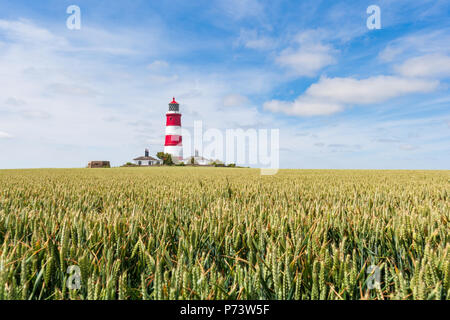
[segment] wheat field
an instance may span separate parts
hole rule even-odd
[[[328,299],[450,299],[449,212],[450,171],[282,170],[276,176],[261,176],[256,169],[161,167],[153,168],[0,170],[0,299]],[[73,265],[80,269],[78,287],[70,287],[73,276]]]

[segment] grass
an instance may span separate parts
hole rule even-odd
[[[449,276],[449,209],[450,171],[281,170],[276,176],[259,176],[259,170],[252,169],[159,167],[155,168],[76,169],[0,170],[0,299],[433,299],[450,299]],[[375,265],[380,276],[380,288],[368,289],[368,270]],[[69,289],[67,284],[76,283],[76,275],[67,271],[69,266],[78,266],[81,273],[79,290]]]

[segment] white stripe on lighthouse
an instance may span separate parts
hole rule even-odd
[[[178,146],[165,146],[164,149],[164,153],[168,153],[172,155],[172,157],[178,157],[178,160],[182,158],[182,147]]]
[[[181,136],[181,127],[179,126],[166,126],[166,130],[165,132],[166,136],[169,135],[176,135]]]

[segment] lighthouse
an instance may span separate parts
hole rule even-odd
[[[182,145],[181,122],[181,114],[179,111],[179,103],[175,101],[175,97],[169,105],[169,109],[166,115],[166,121],[165,140],[164,153],[171,154],[174,162],[182,161]]]

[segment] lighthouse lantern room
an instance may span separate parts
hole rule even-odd
[[[179,103],[175,101],[175,97],[169,105],[169,109],[166,115],[166,123],[165,140],[164,153],[172,154],[172,159],[175,162],[182,160],[182,144],[181,121],[181,114],[179,111]]]

